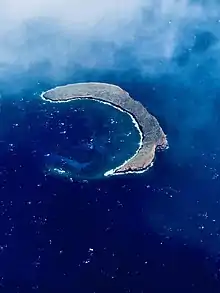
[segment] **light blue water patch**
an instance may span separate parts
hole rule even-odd
[[[92,163],[90,162],[80,162],[76,160],[73,158],[70,159],[66,157],[56,154],[52,153],[50,154],[46,154],[45,157],[45,171],[50,174],[57,175],[65,177],[76,177],[81,175],[83,169],[87,167]]]
[[[91,162],[84,162],[86,163],[79,162],[76,160],[72,158],[73,159],[70,159],[66,157],[56,154],[48,154],[50,155],[45,155],[46,159],[47,157],[47,163],[54,165],[59,165],[59,163],[61,167],[65,167],[66,166],[70,167],[79,171],[91,164]]]

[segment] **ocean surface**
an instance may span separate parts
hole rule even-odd
[[[142,174],[83,180],[73,176],[73,180],[45,172],[45,155],[49,153],[84,162],[92,162],[92,172],[101,172],[107,165],[121,162],[134,151],[138,144],[138,135],[129,119],[109,106],[104,106],[99,103],[84,104],[80,102],[56,104],[46,102],[40,99],[41,92],[58,85],[51,82],[46,82],[33,75],[14,77],[10,85],[1,83],[0,121],[0,292],[7,293],[51,292],[56,293],[125,293],[194,292],[220,292],[219,272],[220,268],[220,186],[219,173],[220,169],[219,106],[219,87],[210,77],[205,75],[195,78],[193,86],[168,76],[143,81],[138,74],[125,72],[120,78],[114,76],[114,72],[95,75],[90,73],[82,77],[80,81],[102,81],[119,85],[147,107],[150,113],[156,116],[168,138],[169,150],[157,152],[154,166]],[[79,81],[69,78],[60,84]],[[21,79],[27,81],[20,87]]]

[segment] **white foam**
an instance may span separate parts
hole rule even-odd
[[[104,176],[110,176],[131,174],[141,174],[147,171],[152,167],[154,163],[152,161],[151,164],[146,167],[145,169],[133,171],[128,171],[118,172],[118,173],[116,172],[121,166],[117,167],[114,169],[108,171],[104,173]],[[130,160],[131,158],[124,163],[123,163],[122,167],[126,162]]]

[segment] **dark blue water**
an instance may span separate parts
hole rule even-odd
[[[28,149],[30,153],[36,161],[35,165],[48,175],[70,178],[78,180],[103,178],[106,172],[119,166],[134,155],[139,146],[140,140],[140,135],[130,116],[123,112],[111,106],[96,101],[84,100],[78,100],[66,103],[56,103],[44,102],[39,96],[35,97],[33,96],[19,101],[19,96],[13,102],[10,98],[2,100],[2,124],[12,123],[7,131],[2,130],[2,147],[6,147],[10,140],[15,154],[18,147]],[[8,112],[13,118],[14,122],[8,121]]]
[[[49,148],[52,153],[60,151],[61,155],[71,157],[70,144],[59,134],[56,139],[58,144],[55,148],[50,125],[45,123],[52,120],[60,127],[60,133],[69,129],[62,129],[62,117],[69,117],[68,125],[72,125],[75,135],[70,136],[76,146],[94,136],[104,144],[106,131],[102,129],[104,123],[98,123],[93,118],[78,109],[73,118],[69,104],[44,104],[35,93],[53,86],[31,82],[22,92],[15,93],[2,89],[0,122],[1,127],[0,158],[0,268],[1,292],[64,292],[102,293],[123,292],[141,293],[145,292],[220,292],[219,274],[220,221],[219,142],[218,87],[206,79],[209,84],[209,90],[205,87],[199,89],[198,84],[193,89],[168,76],[161,79],[146,80],[142,81],[137,75],[131,76],[125,73],[123,81],[114,78],[109,74],[98,79],[118,84],[130,92],[132,96],[141,101],[159,120],[168,137],[170,147],[167,151],[158,153],[153,168],[141,175],[113,177],[106,180],[100,179],[84,182],[80,180],[71,181],[47,175],[42,171],[42,156]],[[208,93],[212,103],[205,103]],[[118,147],[116,142],[111,145],[113,149]],[[79,126],[87,124],[82,132]]]

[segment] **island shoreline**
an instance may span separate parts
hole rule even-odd
[[[70,102],[76,100],[93,100],[100,103],[106,104],[113,107],[118,110],[130,116],[131,120],[138,131],[140,136],[139,146],[133,156],[129,158],[120,165],[104,173],[104,176],[120,175],[129,174],[138,174],[146,172],[153,164],[157,147],[164,149],[168,149],[168,144],[166,135],[164,134],[155,117],[151,115],[141,103],[134,100],[130,97],[128,93],[119,87],[114,85],[101,83],[91,83],[82,83],[70,84],[62,86],[58,86],[49,90],[42,92],[40,96],[44,101],[53,103],[57,103]],[[142,126],[140,122],[136,115],[118,103],[118,104],[111,101],[109,97],[105,98],[108,91],[114,95],[113,97],[117,100],[122,96],[127,103],[126,98],[132,103],[140,109],[148,119],[156,125],[156,130],[159,134],[157,135],[159,139],[158,139],[150,145],[146,145],[146,134],[143,127],[145,122],[141,121],[143,124]],[[135,166],[135,158],[137,158],[140,157],[142,158],[143,167],[139,165]],[[147,154],[148,156],[148,160],[144,159],[143,153],[145,154],[147,149],[149,150]],[[98,96],[99,90],[104,97]],[[93,92],[96,94],[89,94],[89,92]],[[133,165],[129,164],[134,161]],[[73,94],[70,94],[72,90]],[[140,155],[141,151],[142,152],[141,156]],[[140,164],[140,160],[138,163]]]

